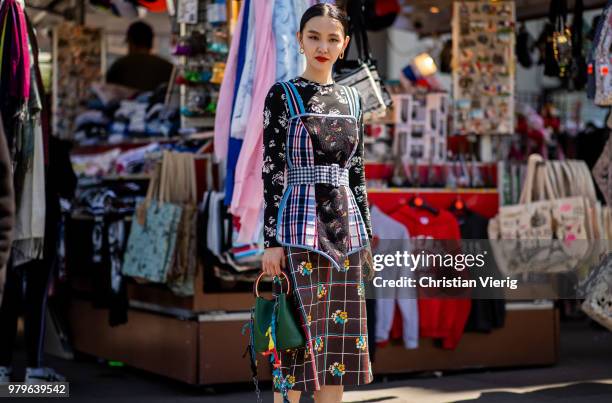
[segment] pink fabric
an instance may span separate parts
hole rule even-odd
[[[232,115],[232,108],[237,68],[237,54],[240,42],[240,36],[245,3],[242,2],[231,43],[227,61],[216,110],[214,129],[214,150],[217,160],[222,161],[227,160],[228,145],[230,134],[230,127]]]
[[[241,227],[238,236],[238,242],[250,242],[256,234],[257,224],[263,204],[263,183],[262,179],[263,151],[263,113],[266,96],[271,86],[275,83],[276,73],[276,50],[274,34],[272,28],[272,2],[266,2],[252,1],[251,6],[255,13],[255,76],[251,108],[249,115],[249,121],[253,123],[247,126],[244,140],[236,168],[234,191],[230,208],[230,213],[240,217]]]

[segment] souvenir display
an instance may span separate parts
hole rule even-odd
[[[106,70],[102,56],[103,51],[102,30],[70,23],[62,23],[55,28],[53,32],[54,63],[53,86],[53,133],[62,138],[72,138],[75,127],[75,118],[86,109],[86,102],[90,96],[90,87],[92,82],[102,81],[102,72]]]
[[[447,135],[448,94],[439,93],[431,93],[424,96],[414,96],[407,94],[400,94],[394,95],[395,147],[396,155],[402,155],[405,162],[428,163],[437,163],[446,161]]]
[[[513,1],[458,1],[453,4],[454,9],[452,25],[453,41],[453,78],[454,118],[453,131],[458,134],[512,134],[514,127],[514,93],[515,5]]]
[[[180,25],[181,36],[175,48],[174,54],[180,57],[180,62],[176,76],[175,81],[181,87],[181,128],[193,128],[212,127],[217,105],[219,90],[225,69],[225,64],[228,54],[227,6],[225,0],[181,0],[178,7],[178,21]]]

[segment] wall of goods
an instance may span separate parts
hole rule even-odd
[[[245,129],[247,135],[232,132],[220,141],[217,108],[233,110],[235,92],[223,88],[225,82],[256,82],[256,67],[236,69],[237,57],[247,57],[254,63],[259,52],[239,52],[262,29],[259,46],[272,38],[274,18],[283,18],[297,30],[298,17],[266,9],[265,1],[179,0],[174,21],[179,27],[174,53],[178,60],[169,86],[151,94],[139,94],[104,84],[94,85],[78,108],[65,100],[64,78],[54,80],[58,97],[56,110],[67,121],[56,129],[79,144],[72,152],[72,164],[79,177],[78,196],[66,215],[66,264],[75,297],[70,309],[72,340],[78,350],[194,384],[207,384],[251,380],[248,361],[242,357],[247,341],[240,329],[250,317],[253,282],[259,272],[263,248],[259,239],[238,242],[242,217],[228,213],[228,188],[228,177],[225,173],[240,170],[231,149],[257,157],[256,147],[249,148],[256,125]],[[518,233],[535,221],[526,215],[532,203],[545,192],[533,188],[533,198],[524,198],[525,158],[518,158],[515,131],[524,129],[532,137],[547,127],[532,115],[516,116],[514,86],[515,11],[513,1],[456,1],[453,7],[453,89],[449,95],[432,84],[432,77],[419,76],[418,68],[398,85],[382,84],[373,63],[362,63],[356,72],[342,71],[344,81],[363,76],[372,114],[366,125],[365,167],[371,208],[403,225],[402,214],[441,223],[438,237],[456,239],[502,237]],[[550,295],[547,301],[534,302],[532,296],[509,290],[496,301],[449,301],[448,311],[463,312],[454,318],[454,342],[441,347],[440,338],[400,332],[402,321],[413,320],[414,330],[422,325],[417,317],[401,317],[399,308],[391,307],[394,325],[389,333],[371,336],[375,373],[395,373],[426,370],[553,364],[558,360],[558,314],[553,305],[554,290],[542,289],[539,295]],[[546,216],[544,233],[552,239],[612,239],[612,216],[608,207],[598,202],[594,186],[583,196],[562,185],[579,175],[587,181],[589,167],[569,162],[565,165],[547,164],[545,172],[557,179],[553,199],[539,200],[539,214]],[[476,143],[464,134],[499,135],[499,154],[505,154],[501,163],[483,162]],[[57,41],[58,63],[66,63],[61,50],[83,43],[78,35]],[[597,183],[608,196],[611,187],[605,163],[598,163]],[[102,51],[88,48],[88,66],[102,66]],[[290,5],[308,6],[309,0],[277,0],[278,10],[291,10]],[[277,47],[262,47],[261,54],[293,54],[277,39]],[[580,229],[570,234],[552,230],[561,218]],[[427,235],[427,224],[408,227],[407,236]],[[578,197],[569,204],[575,215],[562,216],[563,200]],[[484,309],[494,312],[485,324],[474,319]],[[284,64],[288,75],[301,65],[299,58]],[[511,214],[518,214],[519,227],[509,227]],[[500,267],[500,275],[512,274],[507,265]],[[253,84],[244,102],[259,89]],[[269,379],[268,371],[260,369],[261,379]],[[221,343],[226,346],[221,352],[214,349]],[[275,81],[268,70],[265,80]],[[242,18],[248,5],[249,18]],[[263,24],[255,18],[267,18]]]

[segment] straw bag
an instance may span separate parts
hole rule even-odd
[[[592,275],[586,283],[584,287],[585,291],[585,299],[581,306],[584,312],[603,326],[612,331],[612,252],[600,263],[598,267],[593,270]]]
[[[500,268],[507,273],[513,273],[530,271],[547,272],[567,271],[576,267],[580,261],[590,254],[589,245],[585,240],[589,239],[589,224],[590,198],[594,200],[594,188],[589,187],[590,177],[586,178],[584,166],[578,167],[574,161],[570,167],[568,162],[548,164],[538,155],[531,155],[528,160],[527,175],[520,197],[519,204],[501,207],[499,214],[489,222],[489,237],[493,240],[492,247],[497,262]],[[585,185],[573,195],[571,189],[578,188],[577,184]],[[578,194],[587,194],[587,198]]]
[[[182,212],[177,229],[177,237],[173,259],[167,278],[167,284],[176,295],[183,296],[192,296],[194,292],[194,280],[197,267],[197,240],[196,236],[197,228],[197,198],[196,194],[197,190],[194,155],[190,153],[173,153],[169,162],[173,168],[166,170],[166,176],[174,172],[176,176],[165,178],[168,185],[169,193],[173,195],[173,202],[181,206]]]
[[[164,283],[173,260],[177,230],[182,212],[181,206],[171,203],[168,191],[168,180],[174,176],[169,163],[171,156],[169,152],[165,151],[162,160],[161,164],[157,164],[150,181],[145,200],[137,206],[133,219],[122,267],[122,273],[127,276],[135,277],[147,280],[151,282]]]

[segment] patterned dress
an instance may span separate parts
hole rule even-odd
[[[357,385],[371,383],[372,377],[367,338],[367,324],[364,285],[364,274],[362,270],[363,252],[368,245],[371,231],[363,165],[363,121],[361,111],[362,99],[355,90],[335,83],[321,84],[297,76],[286,82],[275,82],[267,95],[264,111],[264,239],[266,248],[283,246],[287,259],[285,272],[292,283],[291,299],[306,337],[306,347],[280,352],[282,378],[292,390],[310,391],[320,389],[320,385]],[[333,164],[348,169],[348,186],[328,183],[287,185],[287,168]]]

